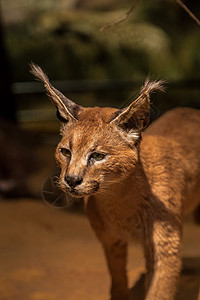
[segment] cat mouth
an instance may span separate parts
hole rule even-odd
[[[81,187],[78,186],[73,188],[71,187],[66,186],[64,187],[64,191],[71,195],[71,196],[79,198],[91,195],[95,193],[99,190],[99,183],[95,181],[93,181],[89,183],[91,184],[87,184],[87,186]]]

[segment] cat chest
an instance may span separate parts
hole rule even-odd
[[[113,235],[121,239],[131,240],[130,239],[140,240],[143,235],[143,229],[142,220],[139,212],[134,209],[129,203],[123,203],[116,205],[116,202],[103,203],[103,201],[100,203],[92,198],[88,200],[86,208],[88,212],[88,216],[93,227],[97,234],[103,232],[109,232],[109,234]]]
[[[106,230],[110,231],[112,234],[119,237],[127,240],[131,239],[140,240],[142,235],[143,229],[142,223],[140,217],[138,216],[134,213],[129,212],[125,213],[117,213],[113,210],[109,211],[107,211],[103,213],[103,218]]]

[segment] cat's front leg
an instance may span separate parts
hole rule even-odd
[[[128,300],[129,295],[129,291],[127,281],[126,267],[127,261],[127,243],[119,238],[113,235],[109,229],[107,224],[106,224],[104,215],[96,203],[95,198],[91,196],[87,199],[85,199],[86,208],[89,219],[92,226],[95,232],[103,247],[105,254],[109,271],[111,276],[111,300]]]
[[[181,246],[181,231],[180,226],[176,224],[172,224],[168,221],[156,221],[153,226],[151,240],[153,248],[153,260],[152,258],[153,265],[149,275],[151,280],[148,280],[148,273],[147,278],[149,286],[145,300],[173,300],[175,296],[177,285],[178,280],[181,268],[181,256],[180,252]],[[148,249],[145,250],[148,251]]]
[[[130,295],[129,294],[129,290],[127,284],[126,263],[127,265],[127,244],[124,242],[120,240],[112,240],[112,239],[108,241],[110,242],[103,243],[103,245],[107,261],[107,262],[111,277],[111,300],[128,300]]]

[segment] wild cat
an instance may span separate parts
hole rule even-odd
[[[155,90],[163,90],[162,82],[147,80],[141,90],[139,97],[124,109],[91,107],[82,107],[67,98],[50,84],[49,80],[40,67],[32,64],[31,71],[39,80],[43,81],[49,96],[57,109],[57,116],[62,121],[61,130],[62,138],[56,149],[56,159],[61,167],[60,180],[60,186],[65,192],[77,197],[84,197],[85,206],[91,224],[104,249],[112,282],[111,287],[111,300],[126,300],[131,298],[127,283],[126,265],[127,257],[127,245],[130,239],[138,240],[143,246],[146,263],[146,293],[145,300],[174,300],[179,275],[181,268],[182,215],[197,208],[200,198],[200,111],[189,108],[178,108],[168,112],[158,119],[142,133],[149,123],[150,107],[149,93]]]

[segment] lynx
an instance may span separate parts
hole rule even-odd
[[[139,241],[143,246],[146,263],[145,300],[170,300],[174,299],[181,266],[181,249],[183,214],[190,212],[198,206],[200,198],[200,112],[190,108],[178,108],[168,112],[154,122],[142,133],[149,123],[150,102],[149,97],[150,92],[163,89],[162,82],[147,80],[141,90],[139,97],[127,107],[123,109],[91,107],[83,107],[76,104],[67,98],[51,85],[48,78],[39,66],[32,64],[32,73],[43,82],[51,100],[57,108],[57,115],[62,123],[61,132],[62,138],[57,148],[55,156],[61,168],[60,179],[60,186],[65,192],[77,197],[84,197],[85,206],[91,225],[103,247],[112,281],[111,286],[111,300],[123,300],[132,299],[127,284],[126,264],[127,260],[127,244],[132,239]]]

